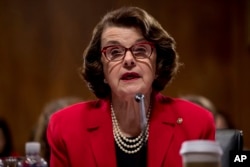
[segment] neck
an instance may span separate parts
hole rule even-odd
[[[133,137],[139,135],[142,130],[143,130],[141,125],[142,121],[141,111],[140,108],[140,104],[137,102],[136,101],[134,96],[132,99],[124,101],[125,100],[122,101],[117,98],[113,98],[112,101],[112,107],[114,115],[117,121],[119,127],[121,131],[125,136],[129,137]],[[147,96],[145,98],[145,114],[146,116],[149,109],[150,103],[150,98],[151,97]]]

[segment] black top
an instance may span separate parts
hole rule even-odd
[[[140,150],[136,153],[132,154],[128,154],[124,152],[119,148],[117,144],[116,143],[116,147],[117,165],[119,167],[146,167],[147,161],[147,146],[146,148],[147,143],[144,143],[144,144]]]

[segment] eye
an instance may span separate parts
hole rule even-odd
[[[123,49],[119,47],[111,47],[109,51],[109,52],[112,56],[116,56],[122,54],[123,53]]]
[[[124,48],[120,46],[111,46],[107,48],[106,52],[108,59],[112,60],[116,60],[121,58],[122,56],[123,58],[124,52]]]
[[[148,54],[150,50],[150,46],[147,44],[138,44],[134,46],[133,49],[133,54],[136,55],[147,55]]]

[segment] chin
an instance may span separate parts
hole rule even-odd
[[[121,98],[125,98],[134,97],[138,92],[139,94],[139,91],[133,90],[122,90],[124,91],[119,91],[118,94],[119,97]]]
[[[138,93],[147,94],[151,92],[151,89],[147,87],[141,85],[140,87],[137,83],[137,85],[129,85],[120,87],[120,89],[116,89],[118,90],[116,92],[118,96],[122,98],[133,96],[133,97]]]
[[[125,90],[119,93],[119,95],[123,96],[121,97],[127,96],[128,97],[133,96],[133,97],[138,93],[146,94],[146,91],[141,89],[128,89],[130,90]]]

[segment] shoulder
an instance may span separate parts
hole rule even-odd
[[[106,100],[95,100],[93,101],[87,101],[74,104],[60,110],[51,115],[49,123],[51,127],[52,126],[55,125],[72,126],[76,124],[84,123],[90,117],[96,117],[106,110],[107,102]]]
[[[183,99],[175,98],[174,101],[175,103],[175,107],[178,108],[178,113],[181,115],[188,117],[195,117],[193,116],[203,118],[213,119],[213,116],[211,112],[204,108],[198,105]]]
[[[176,109],[177,112],[182,115],[182,114],[186,114],[195,113],[199,115],[202,114],[208,115],[212,115],[212,113],[206,109],[196,104],[189,101],[183,99],[170,97],[162,95],[163,94],[159,94],[158,93],[157,98],[160,103],[167,104],[174,109]]]
[[[215,135],[215,125],[213,116],[211,112],[195,104],[188,101],[177,98],[173,98],[165,96],[159,94],[156,98],[157,101],[156,104],[157,105],[156,110],[159,119],[169,123],[172,125],[176,127],[176,132],[179,136],[180,138],[185,139],[214,139]]]
[[[198,118],[201,120],[206,120],[214,122],[213,121],[213,116],[211,112],[199,106],[198,105],[183,99],[170,97],[162,95],[163,94],[158,94],[156,97],[156,98],[159,104],[160,102],[161,108],[165,108],[165,110],[171,110],[171,111],[173,114],[174,115],[179,118],[179,117],[184,118],[188,120],[194,120]]]
[[[107,110],[106,108],[109,104],[107,100],[98,100],[94,101],[89,101],[77,103],[62,109],[56,112],[52,115],[51,116],[49,121],[47,130],[48,136],[57,139],[63,138],[67,141],[68,137],[80,133],[76,133],[76,131],[81,132],[81,136],[82,135],[87,131],[87,128],[94,124],[97,120],[98,121],[103,119],[100,119],[107,115]]]
[[[86,113],[103,107],[103,103],[105,103],[101,100],[96,100],[94,101],[89,101],[81,102],[71,105],[60,110],[53,114],[52,115],[51,117],[53,118],[54,117],[59,118],[57,117],[74,116],[78,116],[78,114],[86,114]]]

